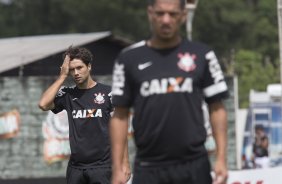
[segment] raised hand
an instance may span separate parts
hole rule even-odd
[[[61,67],[60,66],[61,70],[60,75],[63,76],[67,77],[69,73],[69,67],[70,59],[69,55],[66,55],[63,63]]]

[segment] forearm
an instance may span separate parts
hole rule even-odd
[[[129,164],[129,160],[128,147],[128,140],[126,137],[125,144],[124,152],[123,159],[123,163],[128,164]]]
[[[44,110],[45,111],[50,110],[54,108],[54,100],[56,95],[60,88],[63,84],[66,78],[66,76],[64,76],[60,75],[58,79],[44,92],[40,100],[38,105],[40,109]]]
[[[128,159],[128,151],[126,147],[127,147],[127,133],[128,123],[128,119],[125,117],[122,118],[114,115],[112,119],[111,118],[110,127],[111,143],[112,151],[112,155],[113,169],[122,169],[123,162],[127,160],[123,160],[125,159]]]
[[[215,103],[217,104],[213,104],[211,109],[210,110],[210,120],[213,132],[213,136],[214,136],[216,144],[216,156],[217,160],[220,160],[225,161],[226,159],[227,138],[227,113],[222,103]]]

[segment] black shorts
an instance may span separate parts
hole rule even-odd
[[[111,168],[109,167],[90,168],[84,169],[76,168],[69,166],[67,168],[66,178],[67,180],[67,184],[94,184],[92,183],[99,184],[110,184],[111,182]]]
[[[173,164],[162,166],[141,166],[137,163],[135,164],[132,184],[211,184],[212,182],[211,172],[211,168],[209,160],[207,156],[199,158],[198,159],[177,164]]]

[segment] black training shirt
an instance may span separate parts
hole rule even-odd
[[[134,111],[133,122],[135,141],[138,148],[137,153],[137,160],[144,162],[172,162],[192,159],[200,156],[206,154],[204,144],[206,137],[202,109],[202,102],[205,100],[208,104],[222,99],[227,96],[227,86],[222,71],[215,54],[210,48],[203,44],[197,43],[192,43],[184,39],[178,46],[168,49],[155,49],[148,47],[144,40],[125,49],[119,56],[114,66],[112,91],[113,95],[113,105],[119,107],[133,107]]]
[[[55,109],[52,110],[55,114],[65,109],[68,113],[69,127],[69,136],[71,152],[70,165],[74,167],[83,168],[105,166],[105,165],[110,166],[110,153],[109,132],[108,130],[110,114],[113,109],[111,101],[111,88],[98,82],[95,86],[89,89],[80,89],[76,87],[64,87],[60,89],[54,101],[55,105]]]

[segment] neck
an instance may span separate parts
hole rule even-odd
[[[93,87],[98,83],[96,82],[90,77],[86,80],[86,81],[80,84],[77,84],[77,87],[80,89],[89,89]]]
[[[179,36],[178,36],[175,38],[166,40],[162,39],[159,39],[155,37],[153,37],[147,41],[147,45],[152,48],[161,49],[172,48],[176,46],[181,42],[182,38]]]

